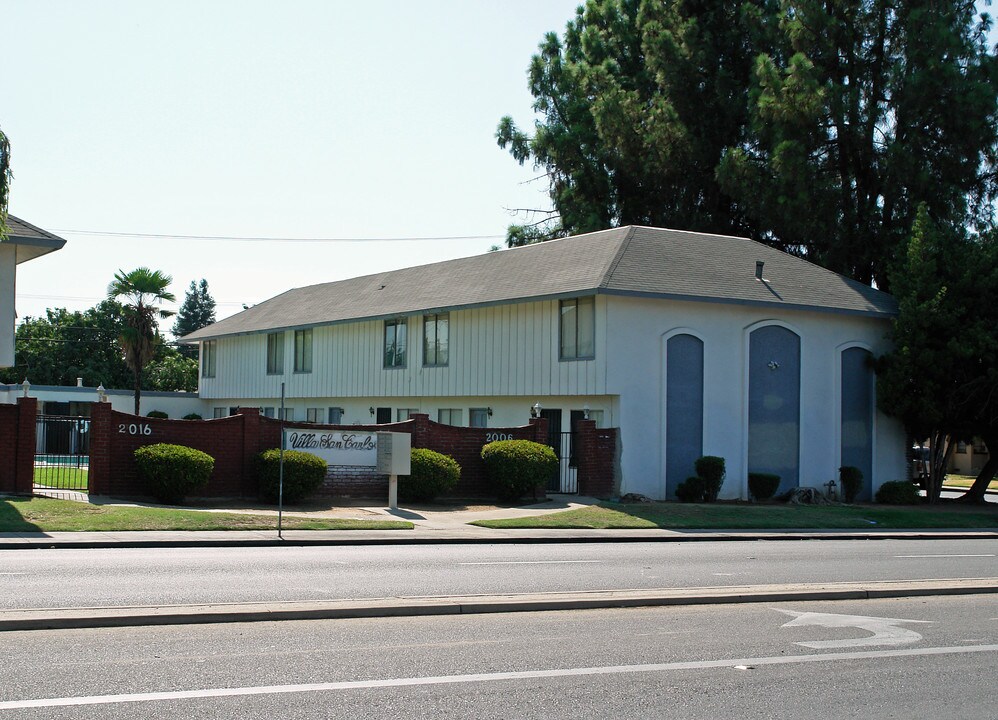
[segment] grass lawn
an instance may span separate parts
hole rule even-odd
[[[0,499],[0,532],[112,531],[167,530],[241,530],[276,529],[277,516],[208,512],[177,509],[103,505],[94,505],[71,501],[37,497],[29,498],[9,497]],[[398,530],[413,529],[413,524],[407,521],[385,521],[330,518],[305,518],[284,516],[282,523],[283,530],[351,530],[355,529]]]
[[[59,489],[68,489],[86,492],[88,488],[88,469],[62,466],[35,466],[33,478],[34,484]]]
[[[998,529],[998,506],[972,507],[945,504],[934,506],[814,506],[731,503],[697,504],[669,503],[625,504],[607,503],[536,517],[498,520],[477,521],[472,524],[490,528],[643,529],[820,529],[981,528]]]
[[[976,477],[971,475],[948,474],[943,483],[943,487],[948,487],[967,488],[971,487]],[[998,491],[998,479],[994,479],[989,485],[990,490]]]

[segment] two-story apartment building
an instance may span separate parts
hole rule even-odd
[[[533,408],[547,418],[555,431],[569,429],[573,420],[587,414],[601,426],[620,428],[621,493],[636,492],[655,498],[673,497],[676,485],[693,473],[693,460],[704,454],[724,456],[729,473],[721,497],[747,497],[748,471],[780,473],[783,487],[823,484],[836,477],[839,465],[858,465],[867,479],[866,496],[883,482],[905,477],[904,434],[899,425],[876,411],[872,358],[885,350],[885,335],[897,306],[889,295],[748,239],[643,227],[625,227],[494,253],[294,289],[185,337],[200,344],[201,368],[200,398],[220,417],[239,406],[259,406],[267,416],[276,413],[283,382],[291,419],[342,424],[396,421],[419,411],[444,424],[502,427],[523,424]]]

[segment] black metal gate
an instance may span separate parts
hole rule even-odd
[[[550,437],[550,443],[559,461],[557,475],[550,480],[546,489],[549,492],[574,494],[578,492],[577,466],[575,454],[576,441],[575,432],[559,432]]]
[[[90,419],[83,417],[39,415],[36,421],[36,448],[35,452],[33,490],[34,494],[48,495],[74,492],[87,493],[89,488]]]

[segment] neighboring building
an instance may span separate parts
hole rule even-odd
[[[38,414],[81,417],[88,417],[91,413],[91,403],[98,401],[100,394],[98,388],[83,386],[82,381],[76,386],[28,385],[28,395],[38,399]],[[142,390],[143,412],[154,411],[164,412],[172,419],[179,419],[192,413],[204,416],[204,406],[196,393],[157,391]],[[130,389],[101,389],[104,396],[115,411],[132,413],[134,409],[134,391]],[[22,384],[0,385],[0,404],[12,404],[25,393]]]
[[[423,411],[441,423],[501,427],[522,425],[535,404],[556,433],[587,413],[602,427],[620,427],[621,493],[636,492],[655,498],[673,497],[676,485],[693,473],[693,460],[702,455],[724,456],[728,472],[721,497],[746,498],[748,471],[777,472],[784,487],[821,485],[837,477],[840,465],[860,466],[866,479],[865,498],[884,481],[905,478],[905,435],[899,424],[876,411],[872,358],[887,350],[885,337],[897,304],[889,295],[748,239],[639,227],[625,227],[509,250],[291,290],[185,337],[200,344],[200,398],[220,417],[240,406],[260,406],[268,416],[278,407],[283,382],[291,419],[335,423],[389,422]]]
[[[950,457],[947,469],[948,473],[960,474],[977,476],[990,458],[989,450],[981,438],[975,437],[970,444],[959,440]]]
[[[8,214],[7,219],[8,235],[0,244],[0,367],[10,367],[14,365],[14,329],[16,316],[15,303],[16,275],[16,266],[26,261],[62,248],[65,244],[65,240]]]

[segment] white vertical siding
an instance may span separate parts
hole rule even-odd
[[[285,362],[283,375],[266,375],[266,333],[219,339],[216,377],[200,379],[202,398],[279,398],[281,381],[285,381],[287,398],[385,397],[546,396],[602,395],[606,384],[606,299],[596,298],[596,356],[595,360],[559,361],[559,304],[557,300],[507,304],[449,312],[449,364],[445,367],[424,367],[422,363],[422,315],[408,316],[407,367],[383,368],[383,321],[362,321],[314,328],[312,373],[294,373],[294,331],[285,332]]]

